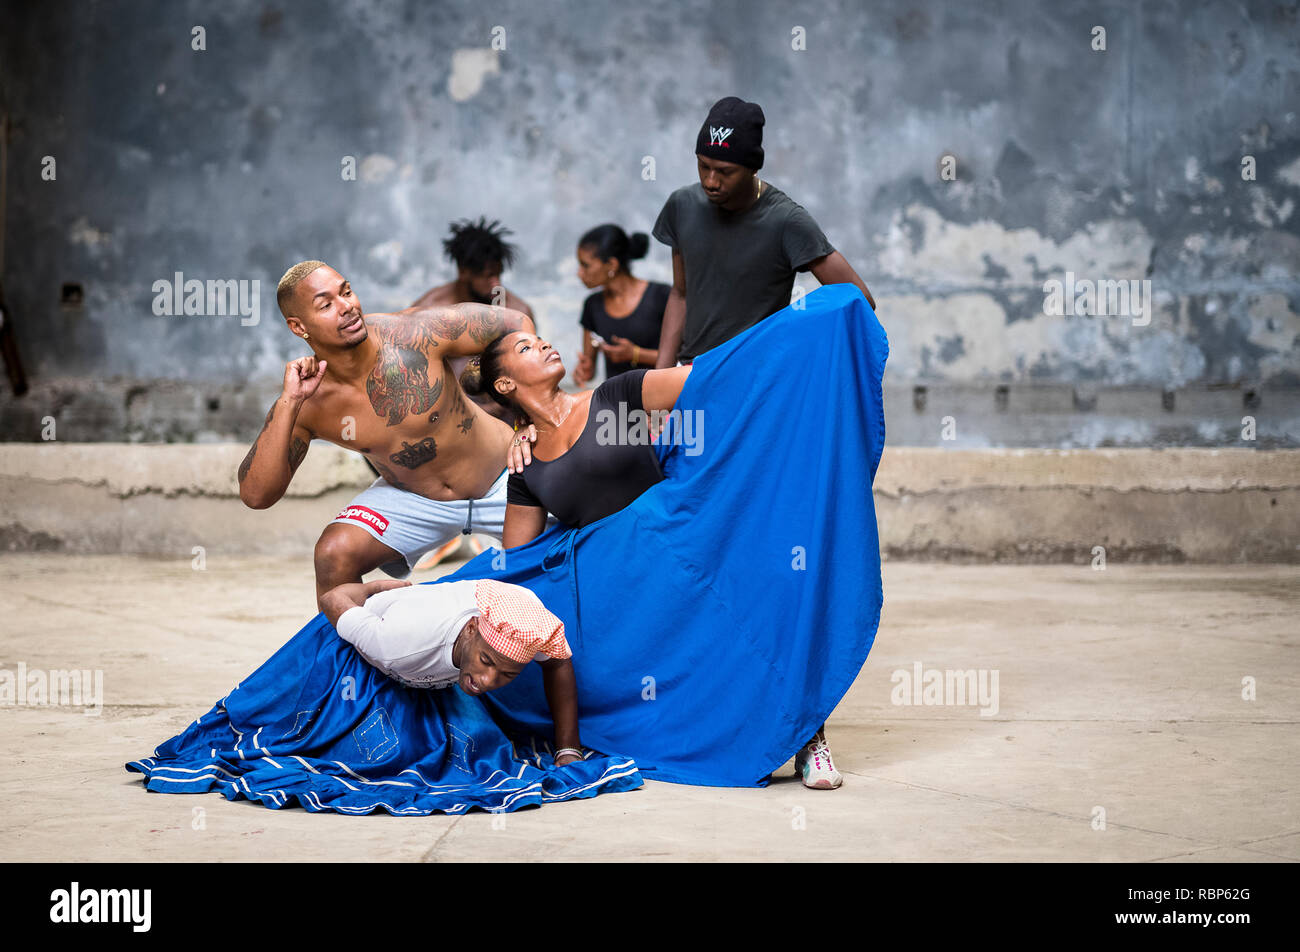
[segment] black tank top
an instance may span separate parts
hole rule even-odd
[[[613,336],[619,336],[644,349],[655,349],[659,346],[664,312],[671,290],[668,285],[656,282],[649,282],[636,308],[626,316],[619,318],[610,317],[604,306],[603,292],[596,292],[585,299],[580,325],[611,343]],[[612,362],[606,354],[604,360],[607,379],[635,369],[631,362]]]
[[[571,527],[583,527],[621,509],[664,478],[654,447],[650,442],[651,428],[642,405],[642,382],[647,370],[640,368],[607,380],[592,393],[587,422],[571,449],[556,459],[545,461],[534,458],[522,474],[509,475],[506,498],[509,504],[542,508],[555,515],[558,520]]]

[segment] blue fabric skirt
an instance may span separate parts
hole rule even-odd
[[[370,668],[320,615],[200,720],[127,769],[143,772],[150,791],[219,792],[277,808],[294,801],[311,810],[461,813],[473,806],[495,811],[634,788],[646,778],[699,785],[758,786],[812,736],[852,685],[873,643],[882,604],[879,546],[871,487],[885,441],[881,383],[888,350],[886,335],[860,291],[848,284],[818,290],[697,359],[676,406],[686,422],[655,446],[666,478],[622,510],[581,529],[553,528],[523,547],[485,552],[445,580],[491,578],[526,586],[565,623],[577,673],[581,737],[586,747],[605,752],[559,769],[533,739],[554,735],[539,666],[531,664],[512,683],[482,698],[469,698],[456,687],[435,691],[407,689]]]
[[[549,748],[526,737],[508,738],[481,702],[455,687],[439,690],[408,688],[380,673],[339,637],[323,615],[318,615],[265,663],[182,733],[159,746],[153,756],[128,763],[126,769],[141,772],[150,791],[173,793],[221,792],[229,800],[245,798],[275,809],[296,803],[310,811],[364,814],[381,809],[395,815],[459,814],[474,808],[497,812],[639,787],[643,783],[631,758],[595,755],[563,767],[554,767]]]

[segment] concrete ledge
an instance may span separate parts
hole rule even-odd
[[[887,559],[1087,563],[1095,560],[1100,546],[1108,562],[1300,562],[1300,451],[1181,449],[1159,450],[957,450],[887,447],[874,485],[882,552]],[[269,510],[254,513],[238,502],[236,472],[247,446],[232,444],[150,445],[53,443],[0,445],[0,550],[187,556],[196,545],[208,552],[301,556],[307,553],[327,521],[373,477],[360,457],[325,443],[315,443],[284,500]]]
[[[1162,450],[948,450],[887,447],[877,474],[875,494],[882,550],[886,558],[989,562],[1093,562],[1099,559],[1122,562],[1300,562],[1300,451],[1180,449]]]
[[[0,444],[0,481],[52,483],[63,486],[78,485],[102,490],[108,497],[123,498],[144,494],[203,496],[238,499],[238,468],[248,450],[248,444],[157,444],[69,443],[55,441],[38,444]],[[313,498],[342,487],[364,486],[375,478],[360,456],[325,442],[314,441],[285,495],[290,498]]]
[[[876,494],[896,495],[992,488],[1084,488],[1126,491],[1175,492],[1192,491],[1223,492],[1247,489],[1300,489],[1300,451],[1260,451],[1248,449],[1112,449],[1078,450],[1029,449],[971,450],[900,447],[886,447],[874,486]]]
[[[197,545],[207,554],[303,555],[309,553],[324,526],[360,490],[375,478],[360,456],[326,443],[314,443],[283,499],[268,511],[250,511],[238,499],[237,469],[248,448],[240,444],[183,444],[149,445],[50,442],[43,444],[7,444],[0,448],[0,551],[57,551],[81,554],[124,554],[189,558]]]

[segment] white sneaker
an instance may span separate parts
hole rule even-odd
[[[832,760],[830,750],[823,736],[817,736],[806,745],[795,756],[796,771],[801,774],[803,786],[812,789],[836,789],[844,782],[841,775],[836,769]]]

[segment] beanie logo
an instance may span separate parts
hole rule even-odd
[[[729,148],[729,144],[725,141],[733,132],[735,128],[717,127],[710,125],[709,128],[711,146],[719,146],[725,148]]]

